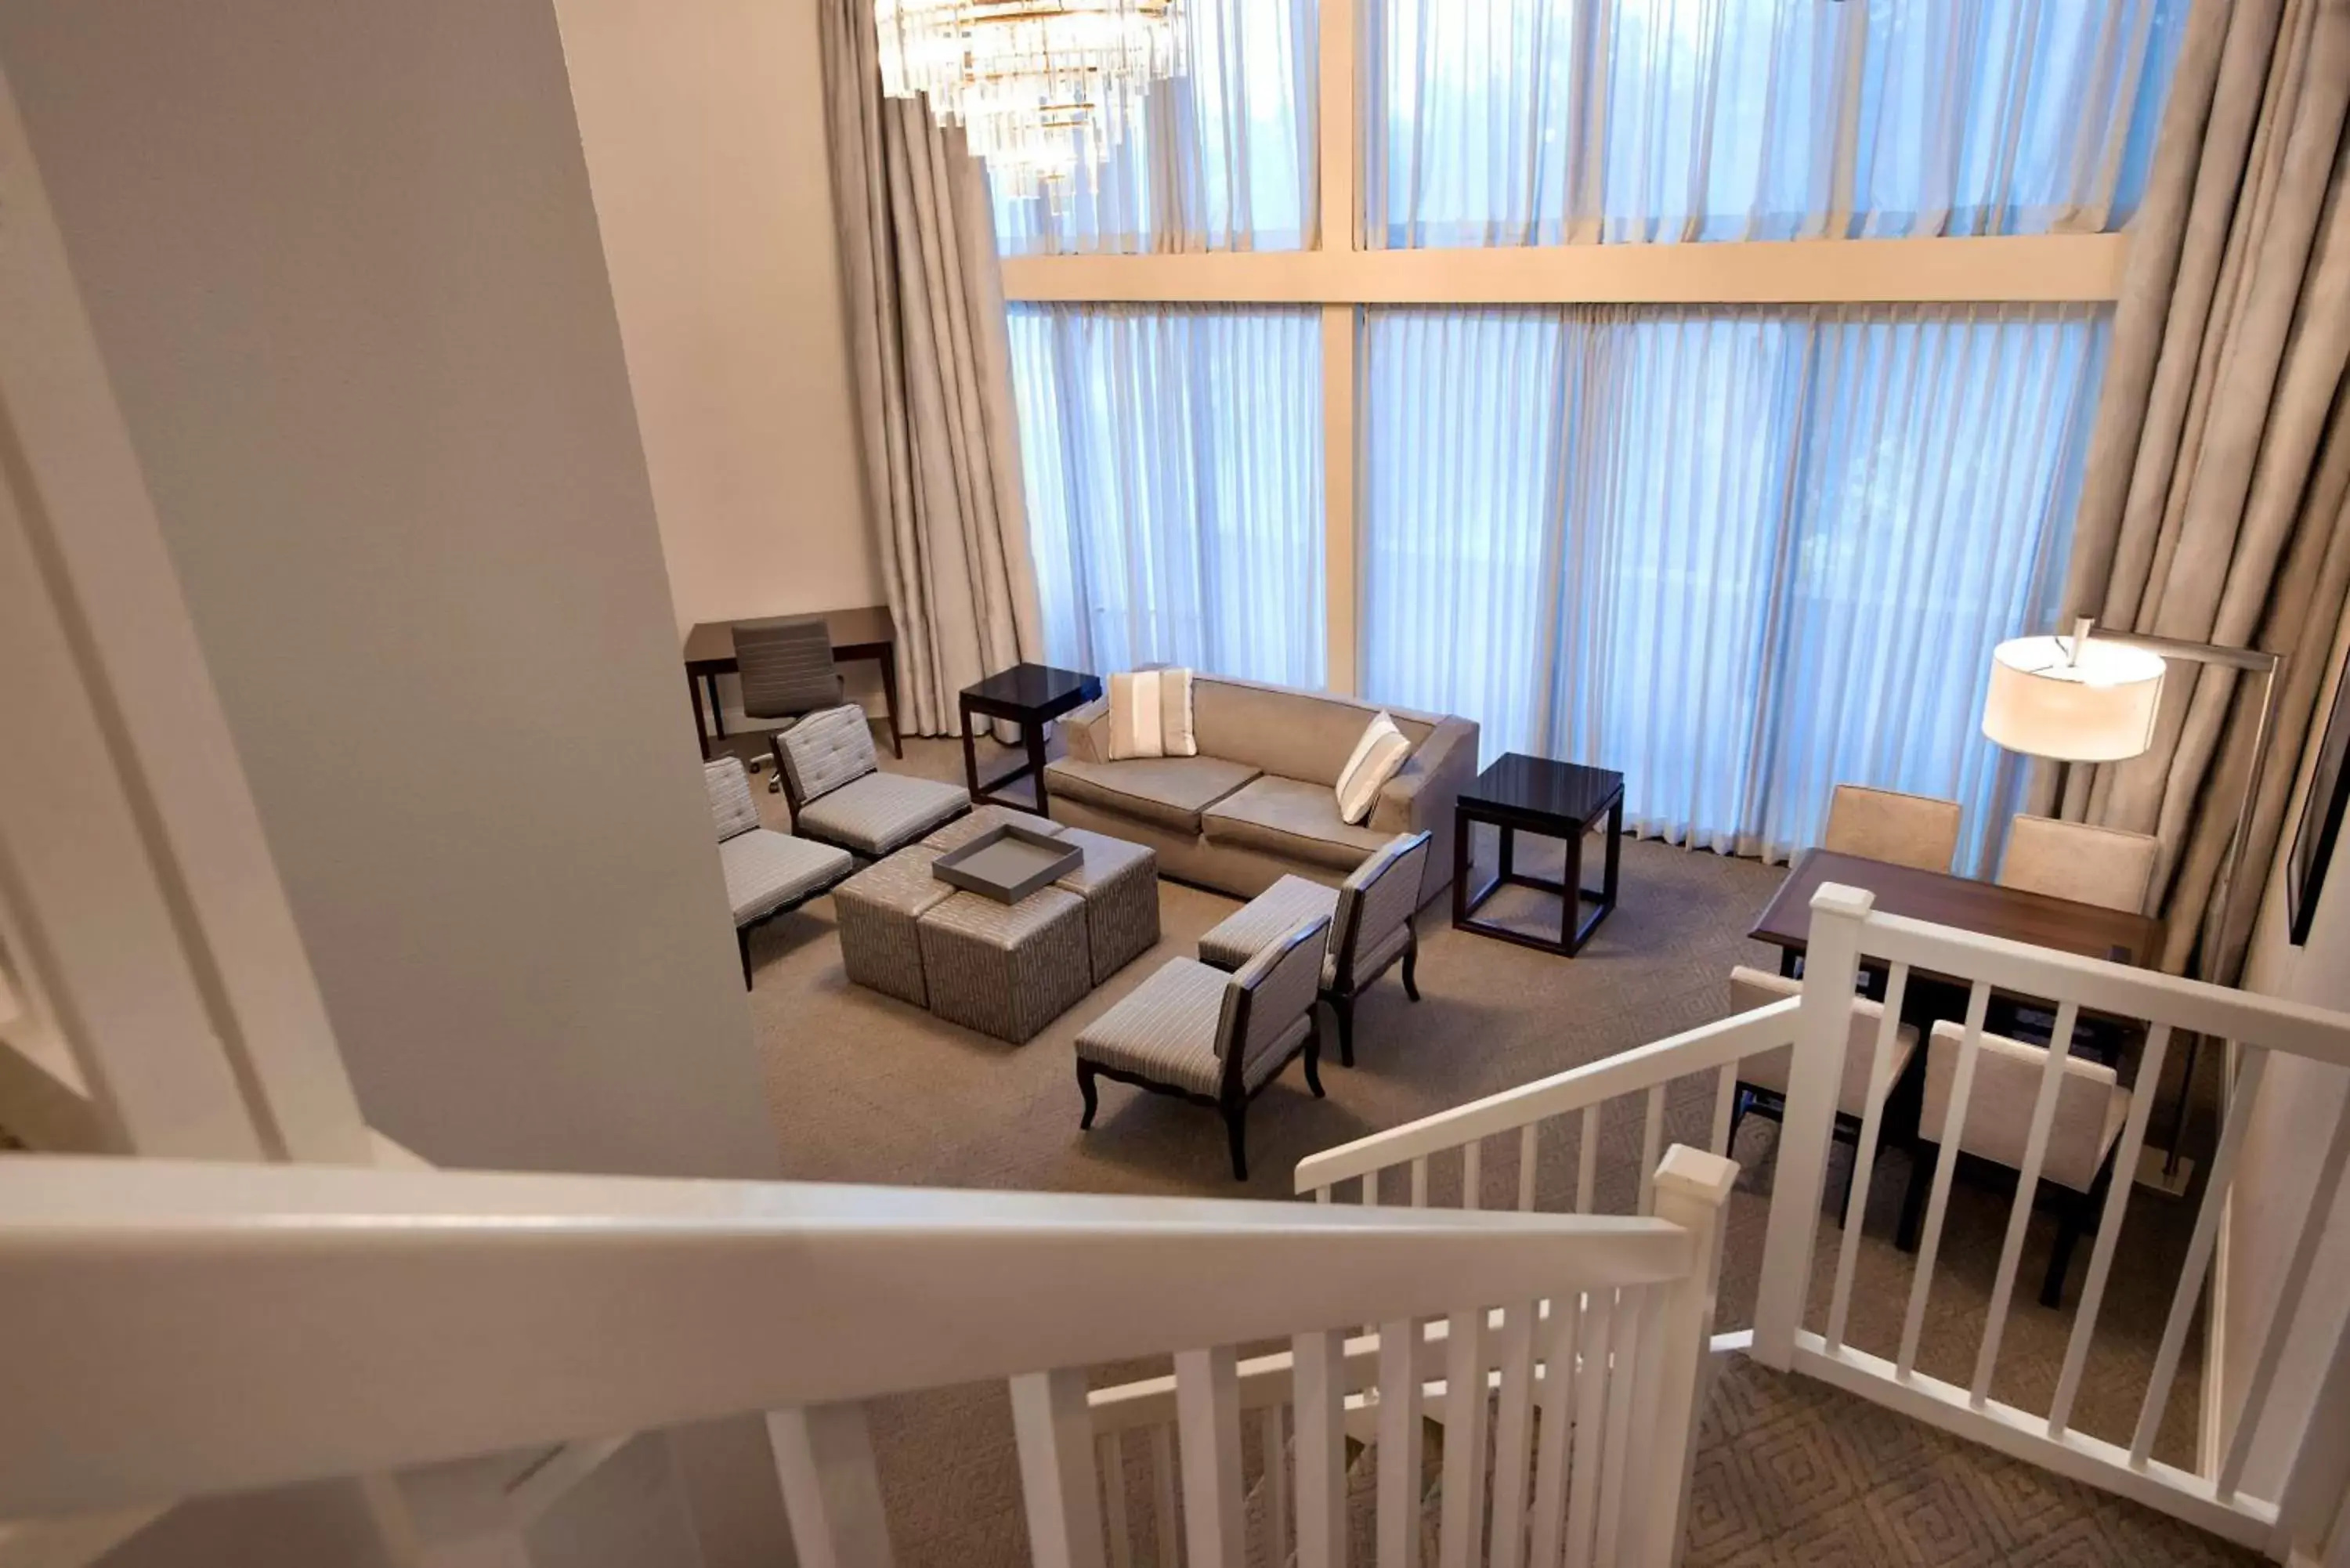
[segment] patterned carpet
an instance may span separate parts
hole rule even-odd
[[[1328,1099],[1311,1099],[1295,1070],[1259,1098],[1250,1118],[1251,1182],[1231,1181],[1215,1118],[1191,1106],[1110,1086],[1095,1129],[1080,1134],[1070,1046],[1076,1031],[1236,907],[1220,895],[1163,882],[1161,942],[1024,1046],[1006,1046],[846,982],[826,898],[754,938],[754,1009],[788,1176],[800,1179],[1288,1199],[1293,1167],[1309,1153],[1722,1016],[1731,966],[1773,961],[1743,934],[1782,875],[1778,868],[1648,843],[1624,846],[1622,906],[1573,961],[1452,930],[1438,912],[1421,917],[1420,1004],[1383,981],[1360,1004],[1357,1068],[1325,1067]],[[2236,1562],[2195,1532],[2150,1546],[2166,1523],[1799,1378],[1789,1385],[1753,1367],[1724,1380],[1711,1417],[1692,1563],[2002,1562]],[[876,1429],[900,1561],[974,1565],[1025,1561],[1008,1408],[1001,1388],[974,1386],[882,1402]],[[2127,1440],[2193,1214],[2186,1204],[2141,1193],[2133,1199],[2074,1417],[2082,1431]],[[2005,1190],[1957,1186],[1918,1356],[1921,1372],[1965,1383],[1971,1373],[2010,1199]],[[1993,1386],[1999,1398],[2044,1410],[2070,1332],[2087,1248],[2076,1259],[2067,1308],[2043,1309],[2032,1297],[2054,1231],[2045,1214],[2033,1220]],[[1890,1356],[1908,1293],[1911,1259],[1890,1243],[1908,1160],[1888,1148],[1869,1193],[1847,1338],[1860,1349]],[[1742,1130],[1724,1256],[1723,1327],[1749,1322],[1774,1164],[1773,1125],[1754,1118]],[[1598,1210],[1628,1212],[1638,1181],[1638,1107],[1624,1104],[1602,1121]],[[2162,1422],[2158,1457],[2191,1462],[2202,1355],[2194,1334]],[[1573,1190],[1576,1132],[1546,1127],[1537,1152],[1541,1207],[1567,1208]],[[1711,1083],[1690,1080],[1668,1097],[1667,1137],[1702,1144],[1711,1117]],[[959,778],[958,746],[911,742],[904,771]],[[1822,1215],[1811,1324],[1824,1319],[1839,1226]],[[1515,1193],[1514,1140],[1487,1147],[1483,1180],[1496,1203]],[[1436,1201],[1456,1202],[1461,1168],[1451,1160],[1431,1170]],[[1512,889],[1486,912],[1534,916]],[[1838,1148],[1829,1190],[1840,1194],[1849,1152]],[[760,793],[763,809],[781,826],[781,799]]]

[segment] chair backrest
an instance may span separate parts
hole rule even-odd
[[[743,763],[735,757],[725,757],[704,763],[705,785],[717,839],[722,843],[762,826]]]
[[[781,765],[787,796],[794,811],[864,774],[878,771],[878,756],[866,714],[861,708],[850,703],[812,713],[798,725],[775,736],[774,742]]]
[[[841,703],[845,687],[833,661],[829,629],[822,616],[804,616],[734,623],[733,634],[744,715],[754,718],[784,718],[810,713]]]
[[[1962,813],[1959,802],[1853,784],[1836,784],[1821,845],[1826,849],[1921,869],[1949,872],[1959,843]]]
[[[2000,885],[2133,912],[2144,911],[2158,856],[2159,840],[2141,833],[2020,814],[2013,818],[1998,879]]]
[[[1839,1088],[1838,1110],[1856,1117],[1865,1115],[1868,1085],[1884,1010],[1881,1002],[1856,996],[1852,1003],[1842,1082]],[[1802,981],[1739,965],[1731,975],[1733,1011],[1743,1012],[1802,993]],[[1793,1053],[1783,1048],[1742,1061],[1737,1067],[1738,1081],[1785,1095]],[[1916,1028],[1903,1023],[1897,1028],[1896,1073],[1916,1044]]]
[[[1986,1032],[1981,1036],[1959,1145],[1963,1151],[2018,1170],[2022,1167],[2033,1114],[2049,1053],[2043,1047]],[[2112,1067],[2067,1054],[2041,1175],[2077,1191],[2088,1191],[2124,1122],[2130,1098]],[[1957,1023],[1935,1023],[1929,1044],[1920,1136],[1935,1141],[1942,1137],[1964,1032]]]
[[[1383,954],[1409,920],[1417,907],[1431,835],[1425,831],[1397,836],[1374,852],[1342,882],[1332,927],[1331,941],[1336,984],[1343,989],[1353,985],[1356,960]]]
[[[1282,1041],[1290,1029],[1307,1015],[1316,1002],[1330,916],[1315,915],[1303,920],[1235,971],[1227,981],[1216,1037],[1216,1055],[1230,1065],[1236,1058],[1243,1067]]]

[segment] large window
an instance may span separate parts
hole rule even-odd
[[[1049,659],[1063,665],[1107,672],[1157,659],[1286,684],[1320,685],[1324,679],[1320,386],[1316,312],[1113,306],[1014,306],[1009,322],[1023,438],[1028,518]]]
[[[1054,655],[1104,670],[1155,657],[1475,718],[1488,755],[1516,749],[1619,767],[1640,830],[1727,851],[1782,856],[1815,836],[1833,784],[1848,781],[1953,796],[1967,805],[1965,862],[1982,869],[2022,781],[1977,730],[1987,649],[2054,617],[2114,299],[2189,0],[1187,0],[1193,62],[1099,181],[1061,202],[999,203],[1034,539]]]

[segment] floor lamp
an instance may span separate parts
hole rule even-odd
[[[2278,653],[2108,631],[2091,637],[2092,620],[2076,619],[2071,636],[2031,637],[2001,643],[1995,651],[1981,728],[1986,737],[2012,751],[2065,763],[2116,762],[2142,754],[2152,743],[2167,659],[2227,668],[2260,677],[2262,683],[2252,755],[2225,859],[2217,928],[2224,942],[2240,885],[2239,870],[2262,774],[2282,659]],[[2189,1036],[2181,1088],[2158,1174],[2139,1179],[2167,1191],[2182,1191],[2192,1166],[2178,1155],[2201,1037]]]

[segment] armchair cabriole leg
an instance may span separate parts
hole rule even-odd
[[[1076,1068],[1077,1081],[1084,1105],[1080,1125],[1082,1130],[1091,1129],[1097,1109],[1097,1093],[1095,1071],[1089,1064],[1080,1060]]]
[[[1309,1033],[1304,1053],[1304,1075],[1313,1096],[1317,1098],[1325,1097],[1325,1091],[1319,1075],[1320,1033],[1317,1021]]]
[[[1354,998],[1349,994],[1343,993],[1331,996],[1330,1003],[1336,1027],[1341,1064],[1352,1068],[1356,1064],[1353,1044],[1353,1018]]]
[[[750,932],[748,928],[737,928],[738,950],[745,991],[753,989],[753,971],[750,951]]]
[[[1401,971],[1401,982],[1409,999],[1416,1002],[1421,1000],[1416,982],[1417,940],[1416,926],[1407,921],[1407,940]]]
[[[1245,1182],[1248,1179],[1245,1143],[1246,1102],[1226,1104],[1223,1108],[1233,1174],[1236,1180]]]

